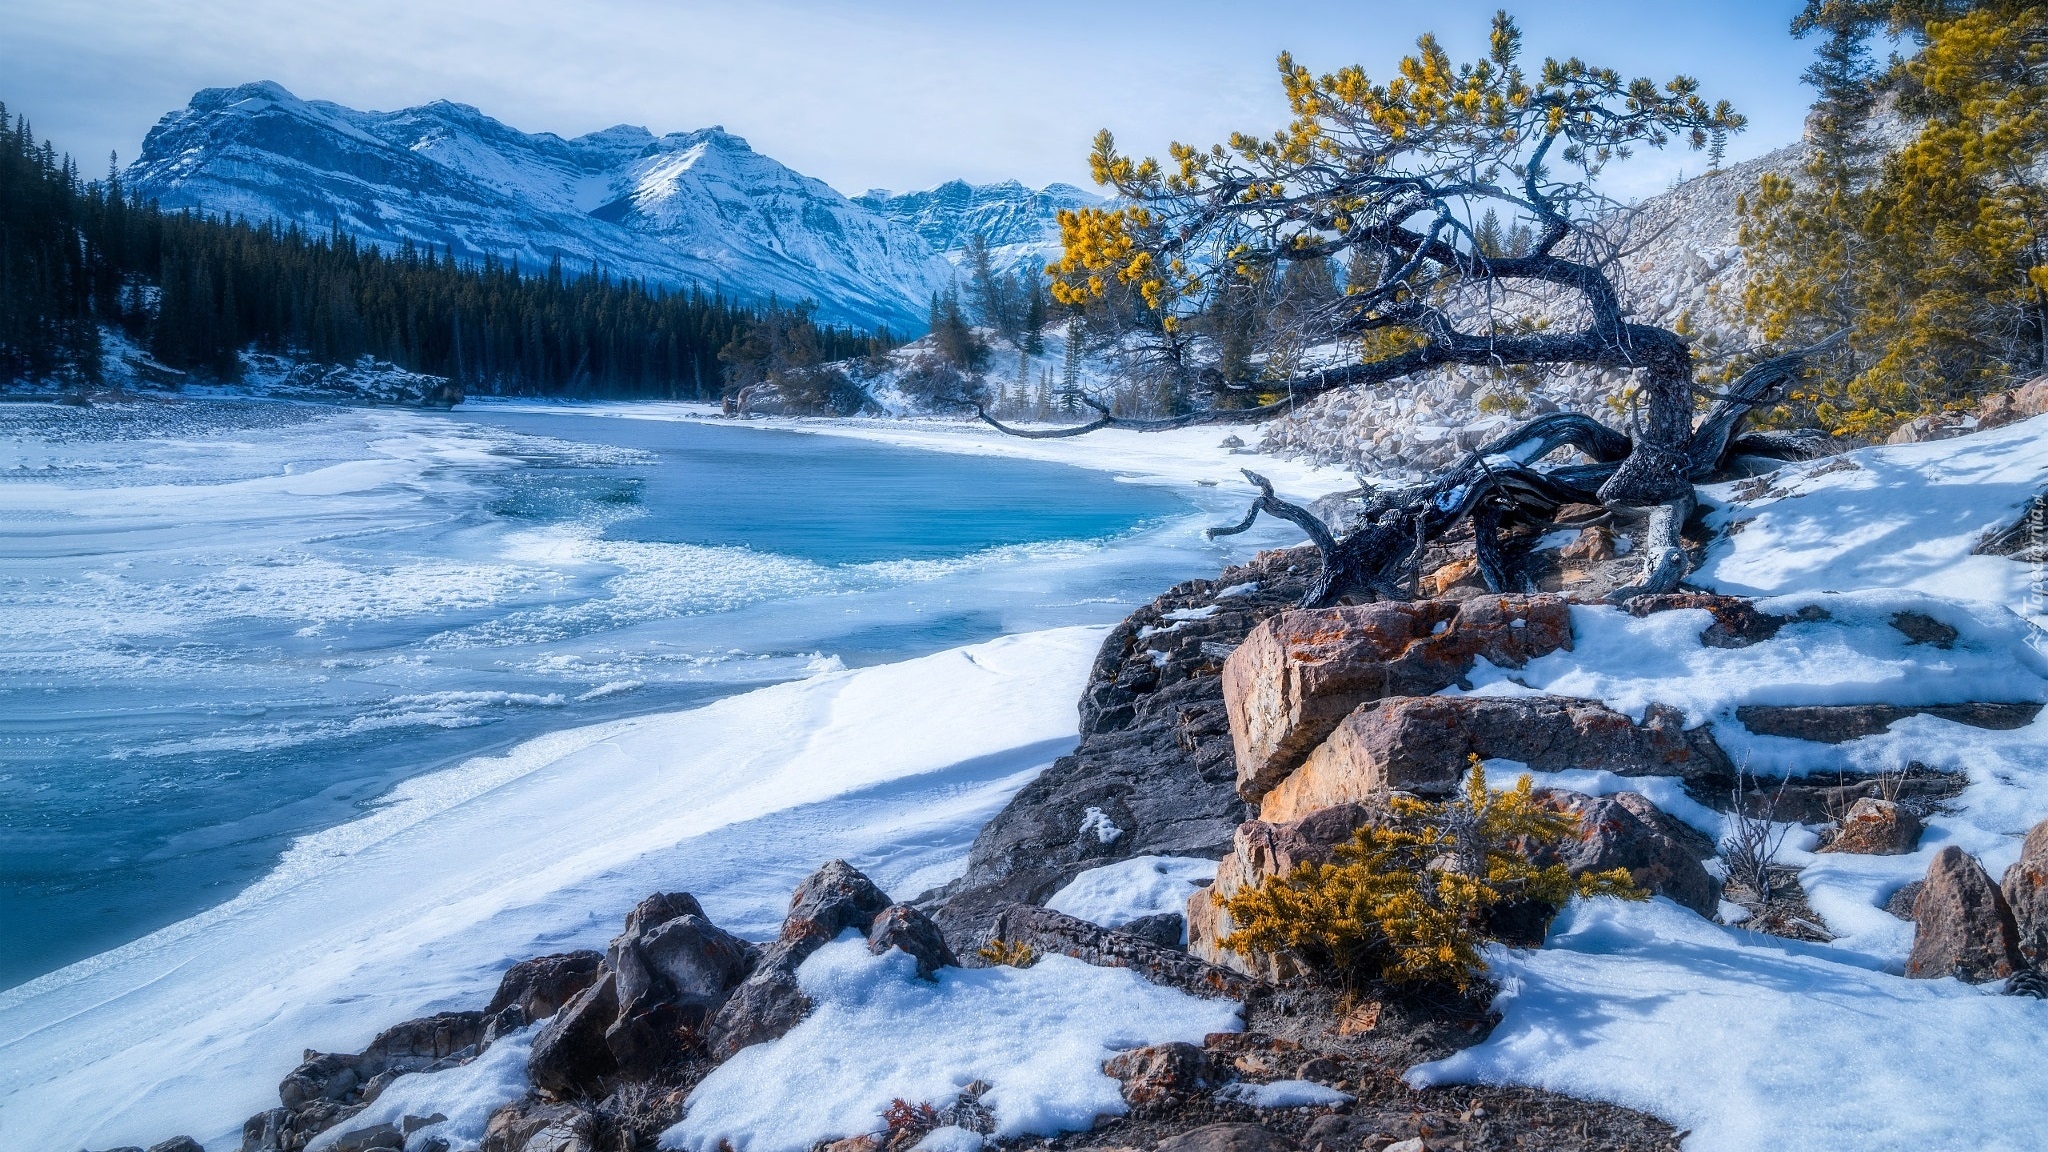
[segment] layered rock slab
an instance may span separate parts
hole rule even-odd
[[[1726,761],[1703,728],[1689,733],[1676,710],[1652,705],[1641,725],[1598,702],[1566,697],[1461,697],[1419,696],[1394,698],[1363,705],[1344,717],[1296,770],[1278,781],[1263,797],[1259,818],[1276,824],[1300,819],[1316,809],[1364,801],[1393,789],[1437,797],[1455,792],[1472,756],[1518,761],[1533,770],[1603,769],[1622,775],[1696,775],[1718,770]]]
[[[1366,703],[1395,696],[1426,696],[1461,681],[1481,656],[1501,667],[1518,667],[1535,657],[1571,646],[1569,604],[1557,596],[1489,596],[1460,600],[1430,600],[1284,612],[1254,629],[1222,665],[1222,691],[1237,761],[1239,794],[1255,804],[1299,766],[1353,710]]]

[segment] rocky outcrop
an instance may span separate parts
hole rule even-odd
[[[1000,912],[989,925],[982,946],[993,952],[998,942],[1013,953],[1021,947],[1034,956],[1065,955],[1097,966],[1128,968],[1151,981],[1198,996],[1243,999],[1253,986],[1241,973],[1213,965],[1177,949],[1164,948],[1148,940],[1095,925],[1040,906],[1016,904]]]
[[[916,901],[937,920],[957,954],[968,954],[994,916],[1009,904],[1042,902],[1084,870],[1141,854],[1220,857],[1238,824],[1253,814],[1235,790],[1235,768],[1219,674],[1223,661],[1255,626],[1297,602],[1317,562],[1311,549],[1265,552],[1248,565],[1226,569],[1218,578],[1179,584],[1114,628],[1101,646],[1080,706],[1080,744],[1028,784],[978,833],[962,878]]]
[[[1895,722],[1910,716],[1923,714],[1979,728],[2012,731],[2030,725],[2044,706],[2038,702],[1980,703],[1928,705],[1869,704],[1788,706],[1776,705],[1743,705],[1736,708],[1736,718],[1750,731],[1760,735],[1781,736],[1832,744],[1837,744],[1884,732]]]
[[[2048,820],[2030,830],[2024,841],[2020,859],[2007,869],[2002,879],[2001,892],[2014,917],[2019,951],[2025,961],[2036,968],[2048,968]]]
[[[1834,836],[1821,850],[1827,852],[1872,855],[1904,855],[1915,850],[1924,827],[1916,814],[1893,801],[1866,797],[1857,799],[1845,813]]]
[[[605,962],[616,980],[617,1017],[605,1028],[604,1039],[619,1071],[635,1078],[645,1078],[670,1060],[680,1039],[698,1034],[709,1017],[754,967],[756,948],[710,923],[696,899],[685,893],[651,896],[629,913],[624,932],[610,943]]]
[[[1941,850],[1932,863],[1914,904],[1915,938],[1904,972],[1908,977],[1930,979],[1952,976],[1973,984],[2010,977],[2023,966],[2014,916],[2002,893],[1976,859],[1952,845]]]
[[[1597,798],[1569,791],[1553,790],[1540,794],[1545,806],[1577,817],[1578,825],[1572,836],[1553,847],[1531,854],[1537,864],[1562,863],[1575,875],[1624,869],[1638,888],[1663,896],[1708,918],[1714,915],[1720,899],[1720,885],[1704,870],[1696,845],[1667,833],[1651,813],[1676,823],[1636,793]]]
[[[1713,622],[1698,637],[1703,646],[1719,648],[1741,648],[1773,638],[1781,627],[1793,618],[1763,613],[1748,599],[1703,592],[1679,592],[1635,597],[1625,605],[1630,614],[1640,617],[1666,611],[1687,609],[1705,610],[1713,616]]]
[[[601,1093],[604,1079],[618,1072],[617,1064],[606,1041],[606,1033],[618,1017],[617,975],[606,971],[595,984],[578,994],[543,1027],[533,1042],[528,1068],[529,1077],[536,1087],[560,1097],[574,1097]]]
[[[807,1014],[812,1004],[797,984],[796,971],[805,959],[844,930],[855,929],[866,935],[878,916],[892,903],[868,878],[845,862],[834,859],[797,886],[778,938],[762,949],[758,963],[746,981],[737,987],[709,1023],[706,1039],[713,1057],[722,1060],[746,1046],[781,1037]]]
[[[1455,791],[1472,756],[1516,760],[1533,770],[1604,769],[1624,775],[1698,775],[1714,771],[1727,762],[1704,729],[1687,733],[1676,710],[1652,705],[1640,726],[1598,702],[1561,697],[1400,697],[1362,706],[1345,718],[1303,764],[1266,795],[1259,815],[1268,822],[1286,822],[1333,804],[1362,801],[1391,789],[1438,796]]]
[[[242,1152],[297,1152],[316,1136],[348,1120],[375,1100],[392,1080],[407,1073],[439,1071],[475,1059],[499,1033],[510,1030],[505,1015],[473,1011],[438,1014],[401,1023],[380,1033],[359,1053],[321,1053],[308,1050],[304,1060],[278,1085],[281,1106],[250,1117],[243,1126]]]
[[[2041,376],[2013,389],[1985,397],[1976,412],[1977,426],[1980,430],[1999,427],[2048,413],[2048,376]]]
[[[611,941],[594,980],[553,1015],[534,1040],[527,1072],[535,1086],[564,1099],[601,1096],[614,1079],[647,1079],[699,1042],[706,1021],[753,967],[755,948],[711,923],[694,897],[684,892],[652,895],[629,912],[622,933]]]
[[[598,979],[605,957],[604,953],[588,950],[548,955],[519,962],[507,971],[484,1013],[491,1017],[504,1017],[511,1008],[517,1010],[517,1018],[523,1023],[547,1018]]]
[[[1301,974],[1302,968],[1289,957],[1279,954],[1242,955],[1222,944],[1235,929],[1224,903],[1240,891],[1256,887],[1274,876],[1286,875],[1303,863],[1330,863],[1337,847],[1352,840],[1360,828],[1387,819],[1386,809],[1375,804],[1342,804],[1314,812],[1297,821],[1281,824],[1255,820],[1240,825],[1233,839],[1231,851],[1219,865],[1215,882],[1189,895],[1186,917],[1189,953],[1207,962],[1265,980],[1279,982]]]
[[[1390,697],[1426,696],[1458,682],[1481,656],[1499,666],[1516,667],[1537,656],[1571,646],[1569,606],[1559,597],[1496,596],[1459,601],[1433,600],[1285,612],[1255,629],[1223,665],[1223,693],[1237,760],[1239,794],[1256,804],[1298,766],[1358,706]]]

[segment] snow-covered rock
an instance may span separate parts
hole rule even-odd
[[[335,228],[381,245],[416,244],[451,247],[459,257],[516,259],[527,269],[543,269],[557,256],[571,273],[597,265],[612,275],[642,277],[668,285],[698,284],[750,299],[818,300],[822,320],[907,331],[923,328],[930,294],[952,282],[953,268],[917,233],[854,204],[820,181],[796,173],[719,127],[656,137],[644,128],[622,125],[570,139],[520,132],[469,106],[442,101],[389,113],[359,111],[329,102],[302,100],[273,82],[203,90],[153,127],[128,175],[130,186],[172,208],[190,207],[295,224],[317,234]]]

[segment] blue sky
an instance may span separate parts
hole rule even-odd
[[[870,187],[917,188],[952,178],[1086,182],[1084,154],[1095,129],[1109,126],[1132,149],[1157,152],[1175,138],[1206,144],[1233,129],[1272,130],[1285,117],[1272,60],[1285,47],[1318,73],[1356,62],[1379,76],[1425,31],[1434,30],[1458,58],[1482,52],[1493,3],[1288,0],[1181,3],[1069,2],[684,3],[677,0],[466,0],[335,0],[319,4],[250,0],[0,0],[0,97],[97,174],[111,148],[132,159],[148,126],[200,88],[271,78],[303,96],[386,110],[444,97],[473,105],[519,129],[572,135],[624,122],[664,132],[722,124],[764,152],[851,195]],[[1695,74],[1708,98],[1730,98],[1752,121],[1729,155],[1739,160],[1795,139],[1809,96],[1797,79],[1813,49],[1785,31],[1799,0],[1668,2],[1511,3],[1531,56],[1576,54],[1635,75]],[[1705,163],[1683,149],[1645,156],[1610,173],[1608,190],[1625,197],[1653,193]]]

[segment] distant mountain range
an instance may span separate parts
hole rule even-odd
[[[1059,257],[1061,250],[1057,220],[1059,210],[1103,204],[1103,199],[1071,185],[1056,183],[1036,191],[1014,180],[979,186],[956,179],[926,191],[898,193],[876,188],[854,198],[853,202],[914,231],[956,265],[964,265],[967,247],[977,233],[989,243],[994,270],[1005,273],[1042,272],[1043,267]]]
[[[597,265],[607,272],[675,286],[697,284],[752,301],[815,299],[821,320],[916,334],[924,329],[931,294],[955,282],[965,245],[978,232],[985,234],[1003,271],[1039,266],[1059,251],[1056,211],[1098,199],[1066,184],[1036,191],[1016,182],[977,186],[955,181],[928,191],[898,194],[876,190],[854,201],[758,152],[720,127],[657,137],[644,128],[623,125],[574,138],[520,132],[466,105],[442,101],[394,112],[364,112],[327,102],[302,100],[273,82],[202,91],[152,128],[127,176],[131,186],[171,208],[191,206],[258,219],[292,221],[323,234],[332,227],[381,245],[430,244],[474,260],[489,255],[541,269],[558,256],[572,273]]]

